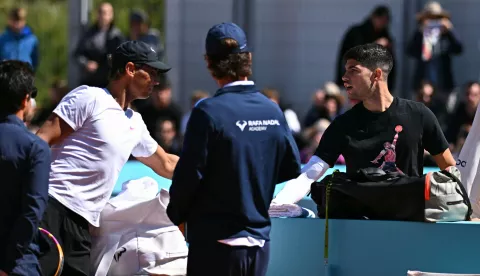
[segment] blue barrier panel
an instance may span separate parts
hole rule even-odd
[[[406,276],[408,270],[417,270],[430,272],[471,274],[480,273],[480,264],[478,257],[480,223],[472,222],[446,223],[426,223],[391,221],[347,220],[329,220],[329,260],[330,276]],[[325,225],[323,219],[274,219],[272,221],[271,242],[271,255],[267,276],[325,276],[324,256],[324,229]]]

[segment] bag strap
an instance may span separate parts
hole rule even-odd
[[[325,269],[328,270],[329,240],[329,214],[329,206],[330,194],[331,188],[333,184],[332,180],[336,174],[340,172],[337,168],[332,174],[332,177],[331,177],[326,185],[325,190],[325,221],[324,242],[324,259]]]
[[[442,170],[442,174],[443,173],[457,182],[459,184],[456,186],[460,187],[460,191],[461,190],[464,203],[467,205],[468,209],[467,214],[465,220],[468,221],[470,220],[471,215],[473,212],[471,205],[471,203],[468,197],[468,194],[464,187],[462,182],[456,176],[445,169],[446,170]]]

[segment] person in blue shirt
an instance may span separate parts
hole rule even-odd
[[[284,116],[278,105],[263,95],[248,78],[252,73],[252,56],[248,49],[246,36],[243,30],[233,23],[224,23],[213,26],[209,31],[206,38],[206,53],[205,58],[209,72],[220,88],[213,97],[201,100],[194,107],[187,125],[182,153],[175,169],[170,190],[170,200],[167,210],[168,216],[175,225],[186,223],[186,235],[189,246],[187,272],[188,276],[203,275],[247,275],[262,276],[266,274],[269,258],[269,238],[271,223],[268,211],[274,192],[275,185],[298,175],[300,171],[299,152]]]
[[[28,63],[19,61],[2,61],[0,65],[0,174],[2,178],[0,185],[0,276],[15,275],[36,276],[41,274],[37,258],[39,248],[36,242],[39,234],[38,227],[43,215],[48,198],[48,183],[50,167],[50,149],[48,144],[32,133],[26,128],[24,121],[30,109],[31,101],[36,95],[33,73]]]
[[[29,63],[35,71],[37,69],[39,61],[39,50],[38,39],[33,32],[30,27],[26,25],[26,19],[27,13],[24,8],[13,8],[8,15],[8,25],[4,33],[0,35],[0,60],[20,60]]]

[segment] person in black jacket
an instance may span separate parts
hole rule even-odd
[[[463,53],[463,45],[454,31],[453,26],[450,20],[450,14],[442,8],[438,2],[432,1],[425,5],[424,10],[417,15],[417,22],[418,26],[407,46],[407,54],[411,57],[415,59],[416,63],[413,82],[413,88],[418,89],[423,81],[427,81],[433,84],[442,100],[445,101],[456,85],[454,79],[452,64],[452,57]]]
[[[114,11],[112,5],[107,2],[101,4],[98,10],[98,19],[96,23],[89,28],[80,40],[77,48],[74,54],[76,60],[81,68],[81,84],[86,85],[100,87],[105,87],[109,81],[108,76],[110,68],[107,56],[115,51],[115,50],[125,39],[121,32],[114,24]]]
[[[233,23],[223,23],[214,26],[208,31],[206,42],[206,63],[211,75],[220,88],[213,97],[200,100],[193,109],[186,129],[183,150],[173,175],[167,214],[173,223],[179,225],[186,222],[186,236],[189,243],[189,252],[187,270],[188,276],[203,275],[250,275],[261,276],[266,274],[269,257],[269,236],[271,223],[268,211],[276,184],[297,176],[300,172],[299,152],[284,116],[278,105],[263,95],[248,78],[251,74],[252,54],[248,51],[246,36],[242,29]]]
[[[369,17],[363,22],[348,29],[343,38],[338,54],[336,72],[336,84],[343,87],[343,82],[342,77],[345,73],[344,64],[342,59],[345,53],[350,49],[356,46],[374,42],[388,48],[393,57],[394,55],[394,43],[393,38],[388,29],[391,17],[389,7],[380,4],[379,6],[375,7]],[[389,90],[393,91],[395,84],[396,69],[392,67],[392,72],[390,72],[388,82]]]

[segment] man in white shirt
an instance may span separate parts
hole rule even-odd
[[[167,72],[171,68],[159,61],[156,51],[145,43],[137,41],[128,41],[118,47],[110,58],[111,64],[110,82],[107,88],[84,86],[78,87],[66,95],[36,134],[52,146],[52,160],[49,181],[49,202],[41,226],[51,232],[59,241],[63,249],[65,257],[63,275],[88,275],[90,258],[91,240],[89,229],[90,224],[98,228],[100,214],[110,197],[119,174],[131,154],[158,174],[167,178],[171,178],[178,159],[177,156],[167,154],[150,135],[140,115],[128,107],[130,102],[136,99],[147,98],[158,81],[159,74]],[[57,263],[49,252],[45,252],[40,261],[44,270]]]

